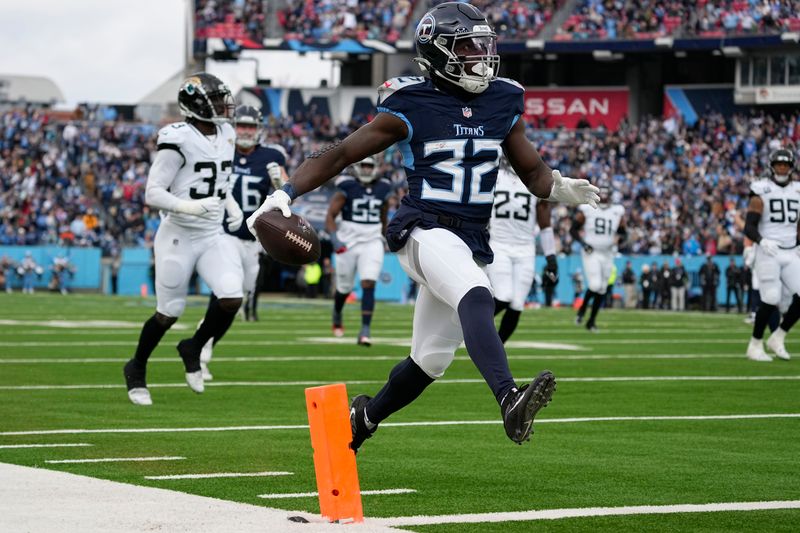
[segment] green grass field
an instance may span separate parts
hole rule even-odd
[[[508,350],[512,371],[521,383],[547,367],[557,375],[558,388],[552,404],[538,416],[533,441],[518,447],[506,438],[493,397],[462,348],[445,376],[416,402],[384,423],[357,455],[362,490],[410,489],[415,492],[362,496],[367,517],[429,516],[427,525],[404,526],[410,530],[436,533],[474,531],[798,531],[800,510],[735,511],[564,518],[555,520],[440,523],[438,516],[559,509],[800,500],[800,360],[753,363],[743,357],[750,331],[740,315],[609,311],[600,314],[598,335],[574,326],[572,310],[526,310]],[[141,408],[127,402],[121,367],[133,353],[141,324],[153,311],[154,300],[83,295],[0,295],[0,462],[41,467],[282,509],[319,512],[316,497],[265,499],[258,496],[316,491],[303,388],[330,382],[346,382],[349,394],[375,394],[396,362],[408,355],[413,307],[379,303],[373,324],[374,346],[355,346],[359,312],[357,305],[346,306],[347,342],[332,342],[329,301],[263,300],[258,323],[236,322],[217,348],[211,367],[215,377],[201,396],[186,387],[175,344],[189,334],[204,312],[205,300],[193,300],[179,323],[188,329],[170,331],[152,356],[147,375],[155,405]],[[280,476],[169,480],[151,480],[144,476],[263,471],[291,472]],[[180,456],[182,460],[100,463],[49,463],[45,461],[107,457],[155,457]],[[11,444],[86,443],[84,447],[10,448]],[[800,356],[800,333],[787,341],[788,350]],[[100,327],[91,321],[129,321]]]

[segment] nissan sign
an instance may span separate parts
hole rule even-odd
[[[627,88],[621,89],[571,89],[567,90],[549,89],[530,89],[525,91],[525,105],[524,116],[526,120],[535,124],[540,124],[543,119],[545,128],[555,128],[561,126],[574,129],[583,118],[594,128],[601,125],[610,130],[618,129],[620,121],[628,115],[629,92]]]

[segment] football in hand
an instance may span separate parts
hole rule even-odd
[[[306,219],[294,213],[287,219],[278,209],[262,213],[255,221],[254,228],[259,241],[266,252],[275,260],[282,263],[292,265],[303,265],[317,261],[321,253],[320,241],[315,231]]]

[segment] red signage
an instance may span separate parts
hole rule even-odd
[[[627,88],[619,89],[529,89],[525,91],[524,102],[525,106],[524,117],[531,124],[546,128],[555,128],[562,126],[572,129],[578,127],[585,120],[593,129],[601,125],[610,130],[617,130],[622,119],[628,115],[629,92]]]

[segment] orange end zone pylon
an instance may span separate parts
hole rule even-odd
[[[363,522],[363,513],[355,454],[349,447],[352,437],[350,424],[348,399],[345,384],[336,384],[305,389],[306,400],[319,499],[321,515],[332,522]]]

